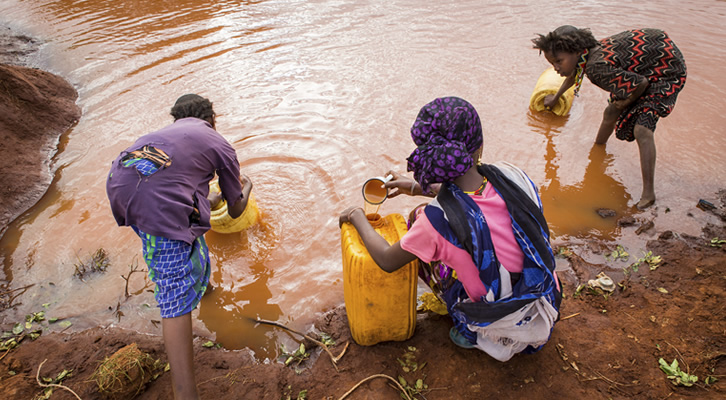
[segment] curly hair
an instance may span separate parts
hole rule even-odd
[[[198,95],[194,94],[186,94],[178,98],[171,110],[170,114],[173,116],[175,121],[179,119],[191,117],[211,121],[215,115],[212,104],[209,100]]]
[[[543,52],[549,52],[555,54],[559,52],[578,53],[595,46],[599,43],[594,37],[588,28],[580,29],[570,25],[565,25],[559,27],[546,35],[538,34],[537,38],[532,39],[533,48],[540,50],[540,54]]]

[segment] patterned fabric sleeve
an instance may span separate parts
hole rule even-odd
[[[621,68],[612,61],[604,58],[602,51],[596,51],[586,66],[586,75],[593,84],[610,93],[613,100],[624,100],[634,91],[642,81],[648,79],[644,76]]]

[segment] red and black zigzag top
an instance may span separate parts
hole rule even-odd
[[[615,99],[625,99],[635,88],[642,79],[648,79],[651,84],[647,92],[652,93],[656,92],[662,96],[668,96],[677,93],[685,83],[686,77],[686,65],[681,52],[665,32],[655,29],[640,29],[623,32],[600,41],[601,46],[595,49],[591,54],[586,69],[586,73],[591,82],[614,95]]]
[[[687,74],[685,61],[681,52],[664,31],[656,29],[637,29],[620,33],[601,40],[600,45],[591,50],[585,72],[591,82],[611,94],[611,100],[622,100],[628,97],[644,79],[648,79],[649,85],[645,92],[630,108],[628,114],[652,112],[657,117],[666,117],[674,107],[678,93],[684,86]]]

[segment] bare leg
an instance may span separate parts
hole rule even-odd
[[[634,130],[634,135],[639,147],[641,170],[643,182],[643,186],[641,198],[636,207],[639,209],[644,209],[649,207],[655,203],[654,181],[654,177],[656,157],[656,151],[653,131],[642,125],[636,124]]]
[[[171,370],[173,390],[175,399],[180,400],[199,400],[196,386],[194,372],[193,360],[191,312],[178,317],[162,319],[162,328],[165,347]]]
[[[597,136],[595,142],[597,144],[605,144],[613,132],[618,118],[621,112],[621,110],[617,108],[612,104],[608,104],[606,108],[603,113],[603,119],[599,128]]]

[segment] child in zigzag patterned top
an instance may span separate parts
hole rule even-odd
[[[604,145],[615,130],[617,139],[629,141],[636,140],[639,146],[643,184],[643,191],[637,207],[641,209],[651,206],[655,201],[654,182],[655,160],[655,146],[653,134],[659,118],[668,116],[674,107],[678,94],[685,84],[687,72],[684,58],[677,46],[663,30],[648,28],[625,31],[598,41],[589,30],[566,25],[560,27],[546,35],[540,35],[532,41],[560,75],[567,77],[558,93],[545,99],[545,106],[553,106],[561,94],[573,85],[581,83],[582,76],[586,75],[592,83],[610,93],[609,103],[604,112],[595,143]]]

